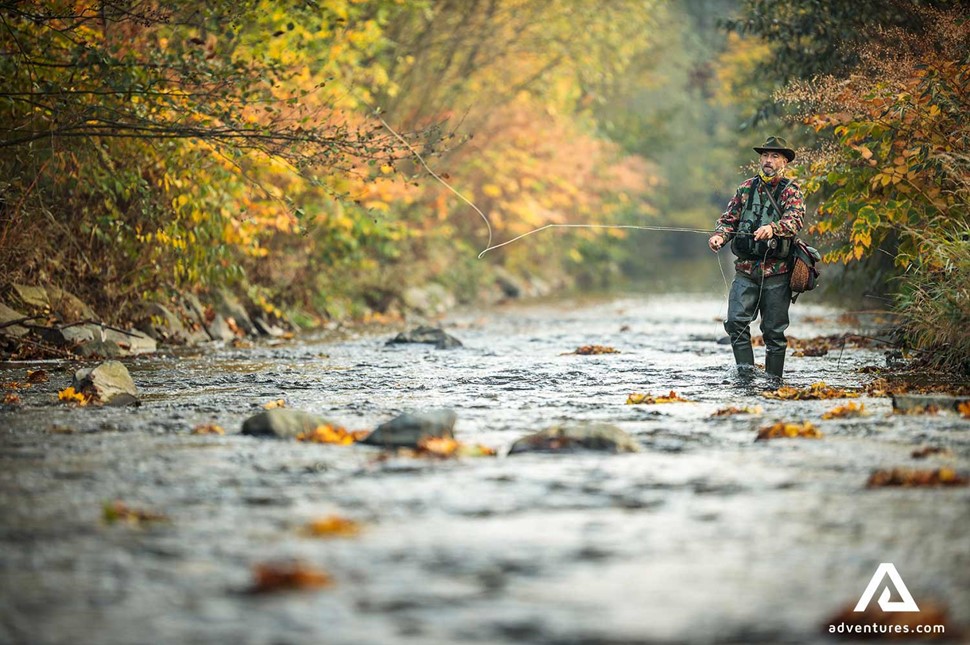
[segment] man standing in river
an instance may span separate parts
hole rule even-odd
[[[708,239],[709,246],[715,253],[731,240],[731,250],[737,257],[735,264],[736,274],[730,291],[727,318],[723,325],[729,335],[736,363],[742,367],[755,366],[749,326],[757,314],[761,314],[761,328],[766,349],[765,372],[780,379],[783,374],[787,341],[784,333],[788,326],[791,291],[789,284],[790,256],[796,234],[802,227],[805,212],[802,193],[793,181],[784,177],[786,167],[796,156],[783,137],[769,137],[762,146],[753,149],[760,154],[758,174],[742,182],[715,226],[716,233]]]

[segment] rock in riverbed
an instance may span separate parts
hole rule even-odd
[[[434,328],[427,326],[419,326],[409,331],[400,333],[394,338],[388,341],[387,345],[402,343],[422,343],[435,344],[436,349],[449,349],[463,346],[461,342],[456,338],[448,334],[439,328]]]
[[[84,368],[77,371],[74,376],[72,384],[76,392],[84,392],[90,394],[98,401],[106,405],[115,406],[129,405],[138,403],[136,387],[126,367],[118,361],[106,361],[92,368]]]
[[[292,439],[303,433],[311,432],[316,428],[323,425],[337,426],[338,425],[320,416],[300,410],[285,408],[278,408],[261,412],[245,420],[242,426],[241,434],[246,435]]]
[[[623,452],[636,452],[640,450],[639,444],[628,434],[612,424],[579,422],[558,426],[554,426],[517,440],[510,448],[509,455],[528,452],[551,452],[587,450],[618,453]]]
[[[449,409],[438,409],[419,412],[405,413],[377,427],[378,428],[359,443],[391,448],[405,447],[417,448],[419,440],[426,437],[445,438],[454,438],[453,430],[457,417],[456,413]]]

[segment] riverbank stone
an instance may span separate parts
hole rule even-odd
[[[397,336],[387,341],[386,345],[406,343],[419,343],[434,344],[437,349],[450,349],[464,346],[460,340],[448,334],[441,329],[423,325],[408,331],[399,333]]]
[[[127,369],[123,364],[117,361],[106,361],[94,367],[80,369],[75,372],[72,384],[76,392],[83,392],[91,395],[98,401],[106,405],[115,406],[121,406],[134,404],[138,403],[136,386]]]
[[[151,303],[145,309],[138,324],[139,330],[158,342],[179,345],[193,345],[209,341],[209,336],[201,328],[193,329],[185,325],[180,317],[170,309],[161,303]]]
[[[275,437],[285,439],[295,439],[299,434],[311,432],[316,428],[323,425],[334,426],[338,425],[323,417],[301,410],[285,408],[277,408],[261,412],[246,419],[242,425],[241,434],[260,437]]]
[[[0,324],[7,323],[14,320],[22,320],[25,315],[0,303]],[[9,325],[0,329],[0,335],[16,338],[20,338],[28,333],[28,329],[20,325]]]
[[[639,452],[640,445],[626,432],[611,424],[595,422],[578,422],[551,427],[519,439],[512,444],[508,455],[532,452],[569,452],[585,450],[617,453],[628,452]]]
[[[905,412],[934,408],[944,411],[956,411],[959,405],[965,403],[970,403],[970,396],[960,396],[945,394],[897,394],[892,396],[892,404],[894,411]]]
[[[393,419],[380,425],[360,443],[390,448],[417,448],[420,440],[424,438],[454,438],[453,431],[457,416],[453,410],[447,409],[434,409],[430,410],[404,413]]]
[[[258,332],[245,308],[239,298],[227,290],[223,289],[215,292],[215,309],[227,322],[231,319],[239,329],[249,336],[257,336]]]

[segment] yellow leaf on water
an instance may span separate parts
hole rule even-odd
[[[286,403],[284,399],[279,399],[265,403],[262,407],[267,410],[282,408],[286,407]]]
[[[353,537],[359,534],[361,530],[360,524],[353,520],[333,515],[313,521],[307,524],[304,530],[305,534],[315,537]]]
[[[58,392],[58,400],[67,403],[75,403],[80,406],[86,406],[91,400],[89,396],[81,392],[76,392],[73,386],[72,386]]]
[[[192,432],[193,435],[207,435],[211,434],[218,435],[224,435],[225,431],[221,426],[214,424],[200,424],[195,427]]]
[[[757,441],[782,438],[808,438],[817,439],[823,436],[810,421],[806,421],[800,424],[791,422],[778,421],[775,424],[761,428],[755,440]]]
[[[852,402],[850,402],[842,406],[837,407],[823,414],[822,419],[827,420],[841,418],[868,416],[864,404]]]
[[[678,402],[689,402],[689,400],[678,395],[675,391],[671,390],[668,395],[654,395],[639,393],[631,393],[628,397],[626,404],[660,404]]]

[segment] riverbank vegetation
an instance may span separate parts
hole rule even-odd
[[[586,2],[337,0],[322,2],[45,1],[0,2],[0,299],[16,284],[52,284],[79,295],[110,323],[130,320],[145,304],[178,293],[233,288],[260,306],[302,322],[400,312],[408,287],[437,283],[466,303],[484,298],[498,275],[529,276],[537,284],[599,288],[631,280],[664,280],[674,262],[711,260],[700,235],[621,230],[553,229],[477,258],[483,248],[549,224],[656,225],[708,229],[767,132],[781,133],[799,146],[798,175],[813,207],[810,234],[826,254],[825,282],[846,284],[854,276],[870,293],[891,298],[904,318],[909,345],[933,349],[938,365],[968,368],[970,342],[963,331],[970,320],[968,228],[967,4],[906,0],[890,3],[724,0]],[[483,218],[454,191],[473,201]]]

